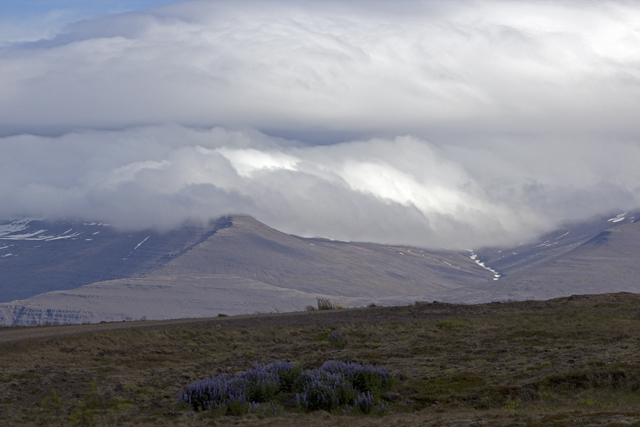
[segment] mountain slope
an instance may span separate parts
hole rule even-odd
[[[501,249],[485,249],[474,252],[430,251],[409,247],[303,238],[286,234],[270,228],[250,217],[239,215],[222,218],[207,228],[187,227],[164,234],[149,232],[126,234],[111,229],[95,234],[92,228],[64,229],[69,225],[50,224],[47,233],[32,229],[19,231],[20,223],[0,228],[0,242],[21,242],[21,245],[0,247],[3,251],[16,251],[18,256],[0,257],[0,273],[7,270],[19,278],[20,268],[31,268],[25,279],[38,279],[29,286],[50,286],[54,291],[0,305],[0,324],[74,323],[124,320],[214,316],[219,313],[232,314],[300,310],[315,303],[317,298],[328,298],[341,305],[402,304],[418,301],[485,302],[510,299],[546,299],[561,296],[627,291],[640,293],[640,262],[640,222],[636,222],[637,215],[622,215],[568,226],[542,237],[539,241]],[[76,283],[98,277],[96,282],[80,287]],[[5,290],[11,283],[1,274]],[[93,240],[87,236],[102,236]]]
[[[547,299],[575,294],[596,294],[614,292],[629,292],[640,293],[640,221],[609,228],[584,242],[556,256],[537,263],[522,266],[497,282],[473,286],[463,292],[453,291],[446,299],[468,302],[513,299],[517,300],[536,299]]]
[[[104,321],[138,320],[144,318],[157,320],[164,319],[214,317],[220,314],[240,314],[279,311],[298,311],[321,295],[280,288],[237,276],[214,275],[210,276],[166,276],[154,278],[134,278],[100,282],[71,290],[49,292],[22,301],[0,304],[0,324],[93,323]],[[357,301],[343,299],[344,303]]]
[[[70,290],[60,290],[0,305],[0,324],[77,323],[110,320],[137,319],[143,316],[152,319],[210,316],[220,313],[234,314],[301,309],[316,302],[316,297],[331,298],[334,302],[349,305],[362,305],[366,303],[402,304],[425,298],[436,298],[455,288],[485,282],[492,277],[491,273],[481,268],[465,255],[451,251],[426,251],[408,247],[332,241],[325,239],[306,239],[278,232],[248,216],[232,216],[219,221],[209,230],[198,230],[186,239],[187,231],[175,232],[183,249],[169,253],[157,250],[155,255],[140,256],[146,271],[139,267],[131,277],[108,281],[102,281]],[[148,240],[154,238],[169,247],[172,240],[151,234]],[[116,260],[116,266],[124,265]]]
[[[534,241],[522,243],[514,247],[506,248],[484,248],[477,251],[478,260],[498,271],[500,276],[504,278],[521,271],[557,258],[577,248],[604,231],[638,221],[640,217],[640,212],[630,212],[616,215],[612,217],[597,217],[587,221],[566,224],[553,231],[542,236]]]
[[[465,256],[452,251],[435,252],[406,247],[302,238],[285,234],[270,228],[248,216],[234,216],[232,226],[219,231],[213,236],[184,255],[171,261],[148,276],[153,277],[168,275],[231,274],[256,280],[276,286],[308,292],[355,297],[371,297],[375,298],[414,294],[439,293],[457,287],[483,282],[492,277],[490,273],[480,268]]]

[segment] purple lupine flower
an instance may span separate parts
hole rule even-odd
[[[267,403],[276,393],[295,391],[296,403],[300,409],[311,411],[319,409],[331,410],[342,407],[349,413],[356,408],[364,413],[369,413],[374,405],[374,392],[388,388],[390,379],[388,370],[368,365],[364,366],[351,362],[327,361],[320,368],[304,371],[289,362],[277,362],[267,366],[257,363],[248,370],[233,377],[227,374],[207,378],[187,385],[179,394],[179,401],[190,404],[195,410],[215,410],[224,413],[233,404],[235,413],[239,410],[277,414],[280,408],[272,403]],[[387,408],[380,402],[378,412],[383,411]],[[341,336],[338,331],[333,331],[336,338]],[[238,409],[238,405],[246,405],[245,409]],[[352,408],[350,402],[355,403]]]

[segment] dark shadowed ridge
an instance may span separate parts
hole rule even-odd
[[[220,229],[230,225],[230,218],[224,217],[211,223],[209,227],[189,226],[163,233],[153,230],[146,230],[131,232],[120,232],[107,224],[81,221],[62,221],[56,222],[36,220],[24,224],[24,229],[17,225],[15,232],[0,235],[0,303],[26,298],[49,291],[72,289],[95,282],[132,277],[141,277],[159,268],[171,260],[181,256],[213,235]],[[5,221],[5,226],[11,225]]]

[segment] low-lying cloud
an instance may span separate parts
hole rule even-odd
[[[230,213],[246,213],[288,233],[344,239],[402,243],[433,247],[466,248],[523,241],[560,223],[639,206],[640,116],[640,6],[625,2],[508,2],[504,1],[418,2],[333,2],[187,1],[164,7],[76,22],[52,39],[0,48],[0,216],[92,217],[130,228],[175,226],[187,219],[203,220]]]
[[[198,130],[175,126],[164,126],[121,131],[80,131],[55,138],[27,135],[0,138],[3,156],[0,162],[0,216],[9,217],[26,213],[53,218],[78,217],[105,220],[124,228],[175,227],[187,219],[203,221],[230,213],[247,213],[279,229],[296,234],[340,239],[412,244],[431,247],[470,248],[490,244],[508,244],[531,237],[556,225],[559,221],[583,219],[612,207],[625,208],[637,206],[640,177],[636,159],[640,158],[640,149],[636,144],[582,142],[583,150],[575,153],[552,141],[532,141],[517,149],[495,143],[485,147],[442,147],[412,136],[347,142],[324,146],[293,144],[254,131]]]

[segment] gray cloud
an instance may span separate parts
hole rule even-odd
[[[179,126],[154,127],[117,131],[82,131],[55,138],[25,135],[0,138],[0,200],[0,218],[27,214],[61,218],[72,216],[108,221],[124,228],[158,227],[170,228],[187,219],[204,221],[228,213],[248,213],[279,229],[300,235],[454,248],[470,248],[488,244],[508,244],[527,239],[566,219],[582,219],[609,209],[638,206],[640,172],[637,167],[640,149],[636,144],[620,143],[582,142],[583,151],[575,152],[560,143],[534,141],[518,148],[508,143],[493,142],[484,147],[441,147],[412,136],[347,142],[325,146],[293,144],[252,131],[196,130]]]
[[[0,215],[87,216],[129,227],[171,227],[188,218],[204,219],[232,212],[248,213],[280,229],[305,235],[462,248],[522,241],[561,222],[639,206],[639,159],[640,6],[624,2],[393,2],[334,2],[186,1],[163,7],[77,22],[52,39],[0,48]]]
[[[637,135],[638,58],[640,54],[639,7],[627,3],[541,2],[457,2],[453,5],[437,2],[407,2],[404,11],[392,14],[383,2],[362,3],[312,2],[209,1],[180,3],[143,12],[115,15],[79,22],[54,39],[6,49],[0,59],[3,74],[0,106],[1,128],[29,132],[35,127],[60,131],[83,127],[120,128],[127,126],[170,122],[206,126],[248,126],[264,130],[298,132],[302,137],[313,132],[352,132],[369,135],[430,134],[457,132],[472,135],[499,132],[600,132]]]

